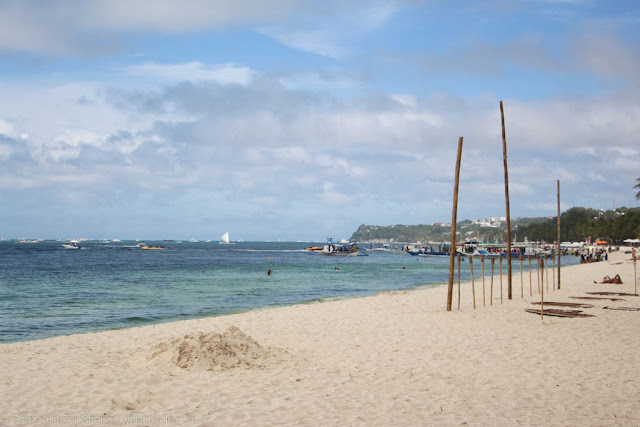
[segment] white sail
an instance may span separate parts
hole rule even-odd
[[[229,244],[230,240],[229,239],[229,234],[230,233],[226,232],[221,236],[220,241],[220,243],[225,244]]]

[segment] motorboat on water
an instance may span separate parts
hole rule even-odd
[[[358,247],[353,243],[343,244],[336,244],[329,242],[321,248],[316,246],[305,249],[311,253],[315,253],[324,255],[339,256],[369,256],[365,251],[360,251]]]
[[[75,242],[68,242],[70,243],[62,244],[62,246],[63,248],[68,249],[81,249],[81,246],[79,245]]]
[[[168,250],[168,248],[163,246],[158,246],[148,245],[142,242],[137,245],[136,246],[144,250]]]

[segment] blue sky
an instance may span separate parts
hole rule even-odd
[[[505,215],[499,101],[504,101],[509,155],[511,211],[513,217],[555,215],[556,179],[561,179],[563,210],[573,206],[638,207],[633,186],[640,175],[640,9],[635,2],[586,0],[404,1],[175,1],[155,0],[70,1],[0,0],[0,238],[131,238],[216,239],[227,230],[234,240],[318,240],[348,237],[362,223],[378,225],[450,222],[457,139],[464,136],[458,219]]]

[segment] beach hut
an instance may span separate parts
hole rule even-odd
[[[640,239],[627,239],[623,241],[626,244],[633,247],[640,246]]]

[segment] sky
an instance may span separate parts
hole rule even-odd
[[[562,211],[577,206],[608,209],[639,206],[633,186],[640,175],[640,10],[637,1],[597,0],[374,1],[248,0],[49,0],[0,0],[0,238],[217,239],[228,230],[232,240],[321,240],[348,238],[360,224],[376,225],[450,223],[458,137],[464,137],[458,207],[458,220],[506,215],[500,101],[505,111],[511,217],[555,216],[557,209],[556,182],[560,179]]]

